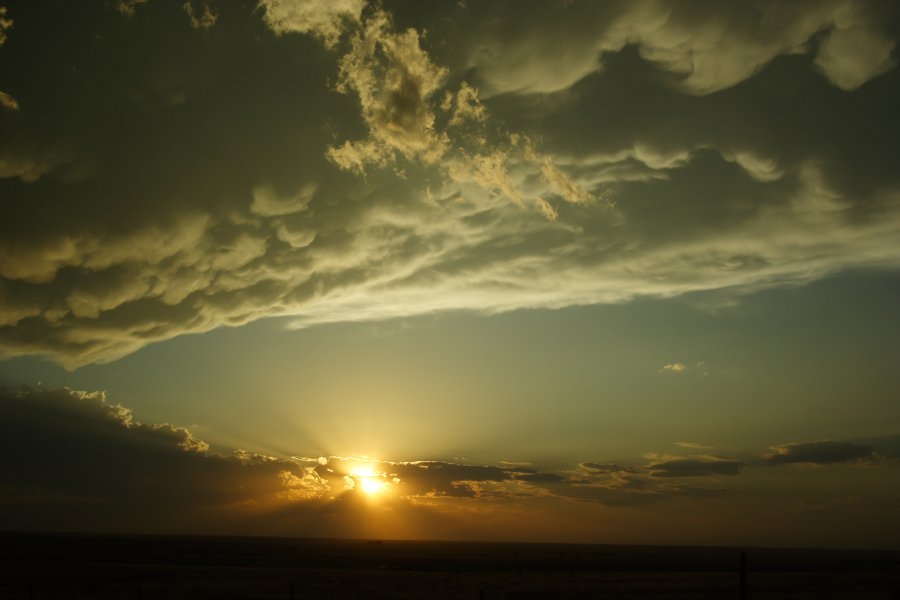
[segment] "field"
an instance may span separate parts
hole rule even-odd
[[[813,549],[746,549],[747,587],[740,589],[740,548],[534,544],[266,538],[136,536],[0,533],[0,598],[217,599],[299,599],[401,599],[424,598],[446,599],[619,598],[900,599],[900,553]]]

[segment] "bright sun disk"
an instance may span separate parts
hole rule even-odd
[[[387,484],[380,474],[375,473],[371,466],[363,466],[355,468],[350,472],[351,476],[355,478],[360,490],[367,495],[375,495],[380,493],[386,489]]]
[[[386,484],[380,477],[361,477],[359,480],[360,489],[366,494],[373,495],[380,493],[386,488]]]

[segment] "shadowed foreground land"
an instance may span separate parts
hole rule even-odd
[[[0,598],[126,598],[135,599],[274,598],[419,598],[458,599],[575,598],[739,598],[739,549],[727,548],[437,542],[324,540],[259,538],[68,535],[0,533]],[[900,553],[832,550],[749,549],[747,553],[749,598],[900,599]]]

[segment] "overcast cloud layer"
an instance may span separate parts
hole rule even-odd
[[[290,0],[170,3],[150,2],[4,2],[0,20],[0,344],[7,356],[43,353],[69,367],[116,359],[153,341],[276,315],[292,315],[296,326],[335,321],[378,319],[453,309],[485,311],[621,302],[644,296],[667,297],[700,290],[752,291],[774,285],[802,284],[845,269],[900,267],[900,144],[897,4],[886,1],[745,2],[427,3]],[[738,472],[740,464],[659,463],[657,473]],[[770,460],[790,463],[791,450]]]

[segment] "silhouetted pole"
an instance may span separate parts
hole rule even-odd
[[[290,600],[294,600],[295,598],[295,589],[294,582],[290,580]]]
[[[740,589],[739,596],[740,600],[748,600],[749,597],[747,583],[747,557],[746,552],[742,551],[740,554]]]
[[[143,597],[142,588],[139,582],[137,583],[136,584],[136,596],[138,600],[143,600]]]

